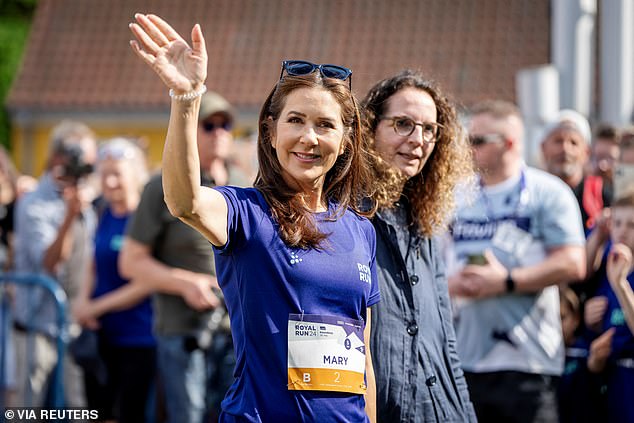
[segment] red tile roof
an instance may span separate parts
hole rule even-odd
[[[238,107],[259,107],[278,78],[281,60],[291,58],[344,65],[353,69],[353,87],[359,96],[363,95],[374,81],[405,67],[421,69],[438,81],[456,99],[465,104],[491,97],[513,100],[515,96],[515,74],[520,68],[549,62],[550,26],[550,2],[546,0],[322,0],[316,1],[284,0],[40,0],[21,71],[15,81],[7,101],[11,109],[112,110],[152,111],[167,109],[168,95],[162,84],[131,51],[128,44],[131,34],[127,26],[135,12],[155,13],[163,17],[188,39],[191,27],[198,21],[202,26],[210,56],[208,87],[220,92]]]

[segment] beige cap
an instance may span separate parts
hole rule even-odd
[[[234,119],[234,112],[232,107],[226,99],[214,92],[209,91],[202,96],[199,114],[199,122],[214,114],[219,113],[224,113],[228,118],[232,123]]]

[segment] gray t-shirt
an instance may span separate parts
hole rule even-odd
[[[470,254],[482,254],[488,248],[507,269],[534,265],[543,261],[550,249],[563,246],[583,246],[585,241],[578,206],[571,190],[560,179],[534,168],[526,167],[519,175],[497,185],[480,189],[472,205],[459,197],[456,218],[452,225],[453,247],[447,263],[454,263],[454,271],[465,265]],[[564,352],[559,311],[558,289],[555,284],[534,293],[515,293],[480,299],[456,299],[456,329],[459,355],[465,370],[473,372],[489,372],[511,370],[537,374],[559,375],[563,369]]]
[[[144,190],[140,203],[127,228],[127,236],[143,244],[150,246],[153,257],[169,266],[206,274],[215,275],[215,269],[211,244],[197,231],[171,215],[163,198],[164,194],[161,174],[157,174],[149,181]],[[199,312],[188,306],[181,296],[159,293],[154,296],[154,306],[155,332],[160,335],[186,335],[193,334],[206,327],[211,316],[211,311]],[[207,181],[202,181],[206,185],[212,185]]]

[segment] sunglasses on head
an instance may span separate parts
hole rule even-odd
[[[322,76],[328,78],[340,79],[341,81],[349,80],[349,87],[351,90],[351,80],[352,70],[341,66],[329,64],[315,64],[310,62],[298,60],[287,60],[282,62],[282,71],[281,69],[280,80],[283,76],[285,70],[288,75],[295,76],[300,76],[312,74],[315,70],[319,70]]]
[[[214,130],[222,128],[226,131],[230,131],[232,128],[232,123],[228,121],[224,121],[224,122],[218,124],[218,123],[203,121],[201,125],[204,131],[209,133],[214,131]]]
[[[469,142],[471,146],[480,146],[486,144],[494,143],[503,141],[506,137],[502,134],[496,133],[490,133],[492,134],[476,135],[469,135]]]

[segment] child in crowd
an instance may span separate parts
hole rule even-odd
[[[582,321],[580,300],[575,291],[563,285],[560,289],[560,313],[564,340],[566,348],[565,367],[558,388],[559,415],[561,423],[576,423],[598,421],[602,421],[605,414],[605,395],[603,394],[601,372],[610,353],[610,345],[612,340],[613,330],[608,331],[597,338],[593,342],[589,342],[589,338],[580,327]]]
[[[598,329],[604,333],[593,344],[604,338],[611,338],[608,357],[588,364],[589,368],[596,373],[601,372],[605,382],[606,390],[607,410],[606,421],[615,422],[634,422],[634,406],[631,401],[634,395],[634,293],[632,288],[634,284],[634,275],[632,261],[632,251],[634,247],[634,192],[630,192],[615,200],[612,206],[609,225],[611,246],[599,269],[600,283],[596,297],[587,303],[586,310],[586,325],[591,328],[597,320],[600,324]],[[597,307],[591,306],[596,301]]]

